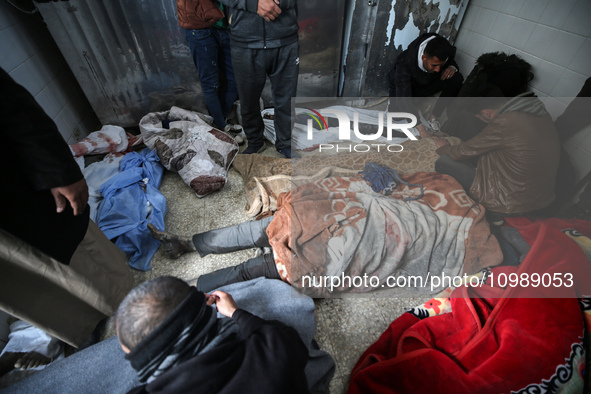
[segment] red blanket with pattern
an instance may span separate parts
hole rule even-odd
[[[591,280],[591,266],[584,253],[577,245],[588,243],[591,232],[591,222],[552,220],[534,223],[522,218],[507,219],[532,247],[522,265],[515,267],[497,267],[492,269],[493,277],[479,287],[459,287],[451,294],[451,311],[430,317],[428,313],[406,313],[394,321],[378,340],[360,358],[352,372],[348,393],[503,393],[582,392],[585,351],[583,343],[585,323],[581,309],[588,310]],[[503,275],[512,274],[530,278],[548,273],[553,279],[553,286],[522,286],[501,288]],[[567,234],[569,230],[581,239],[575,241]],[[563,280],[563,286],[557,286],[559,277]],[[584,297],[581,306],[577,297]]]

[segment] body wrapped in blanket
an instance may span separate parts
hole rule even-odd
[[[411,185],[399,185],[389,196],[373,191],[370,184],[361,177],[333,177],[300,186],[280,197],[279,208],[267,230],[280,277],[309,295],[324,296],[346,292],[365,292],[392,286],[392,278],[406,278],[397,282],[406,284],[406,288],[425,293],[440,292],[445,286],[431,286],[430,277],[445,275],[449,277],[475,273],[486,267],[495,266],[502,262],[501,250],[484,217],[484,208],[469,198],[459,184],[451,177],[434,173],[416,173],[402,178]],[[334,277],[345,278],[376,277],[358,287],[354,282],[343,281],[336,287]]]
[[[579,220],[548,219],[532,222],[522,216],[507,219],[508,225],[516,230],[531,247],[524,261],[518,266],[502,266],[494,268],[485,283],[479,286],[462,286],[454,290],[442,304],[433,299],[421,307],[412,309],[395,320],[374,344],[363,353],[352,371],[348,394],[391,393],[583,393],[584,378],[589,389],[588,373],[585,369],[585,359],[589,360],[590,323],[591,265],[585,254],[591,252],[591,223]],[[511,275],[517,275],[521,282],[514,287],[502,279]],[[552,278],[551,282],[535,284],[535,277]]]
[[[152,228],[152,235],[164,243],[171,256],[180,257],[178,244],[184,244],[182,252],[197,251],[202,256],[212,253],[225,253],[246,248],[271,246],[274,254],[201,276],[196,286],[203,291],[233,281],[247,280],[260,275],[280,278],[308,295],[323,297],[351,292],[357,293],[392,287],[392,278],[404,277],[407,285],[396,285],[425,293],[436,293],[449,285],[444,283],[433,283],[430,278],[443,275],[454,277],[465,273],[474,274],[485,268],[500,264],[503,258],[501,250],[484,217],[484,208],[469,198],[459,184],[449,176],[433,173],[418,173],[401,177],[408,185],[399,185],[389,196],[373,191],[370,184],[361,177],[331,177],[310,182],[280,196],[277,213],[263,223],[252,222],[199,234],[185,240]],[[336,285],[332,277],[352,277],[351,281]],[[359,287],[355,278],[373,278]]]

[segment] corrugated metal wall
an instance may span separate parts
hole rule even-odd
[[[172,105],[207,113],[196,69],[191,59],[183,30],[178,27],[175,0],[150,1],[144,0],[70,0],[57,2],[51,1],[36,3],[52,35],[102,123],[124,126],[136,126],[141,117],[149,112],[168,110]],[[342,31],[345,0],[316,1],[311,0],[299,3],[300,35],[300,74],[298,96],[336,96],[341,49]]]
[[[153,110],[162,110],[177,105],[204,110],[205,106],[194,66],[191,61],[188,47],[176,21],[175,1],[110,0],[102,1],[71,0],[58,2],[36,3],[53,37],[102,123],[129,126],[135,125],[142,116]]]

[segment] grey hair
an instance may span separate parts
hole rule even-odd
[[[124,346],[131,350],[136,347],[139,342],[145,338],[168,317],[181,302],[186,298],[190,291],[190,286],[179,278],[164,276],[146,282],[131,290],[118,307],[115,316],[116,327],[119,340]]]

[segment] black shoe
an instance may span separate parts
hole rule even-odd
[[[291,147],[286,147],[288,148],[281,149],[277,149],[278,153],[279,153],[288,159],[295,158],[301,158],[301,155],[296,152],[294,152],[292,153]]]
[[[259,145],[248,144],[247,148],[241,153],[243,154],[251,154],[260,153],[266,149],[266,146],[264,142],[260,142],[262,143]]]

